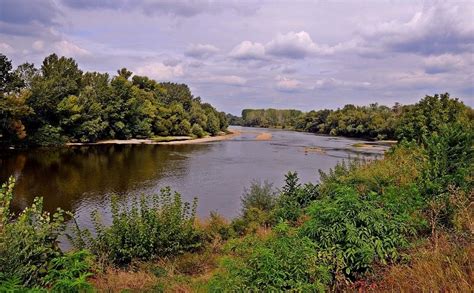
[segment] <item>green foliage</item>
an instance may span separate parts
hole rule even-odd
[[[243,109],[242,114],[243,126],[271,127],[288,128],[293,128],[296,123],[296,119],[302,115],[302,112],[298,110],[291,110],[263,109]]]
[[[286,225],[280,224],[276,229],[278,234],[263,240],[252,237],[230,243],[228,248],[233,255],[223,260],[219,271],[209,283],[209,291],[214,292],[280,292],[284,291],[299,292],[324,292],[331,279],[327,267],[317,262],[314,251],[315,245],[311,240],[305,237],[299,237],[290,231]]]
[[[264,212],[268,212],[272,210],[275,204],[276,196],[276,192],[273,188],[273,184],[266,181],[262,183],[257,181],[253,181],[250,186],[250,188],[245,188],[244,193],[241,198],[242,210],[242,214],[245,218],[251,213],[252,209],[256,209]]]
[[[87,278],[93,274],[89,272],[91,265],[91,255],[86,251],[79,251],[66,254],[52,259],[49,265],[47,274],[44,278],[45,283],[52,292],[93,292],[93,288],[91,284],[87,282]]]
[[[37,145],[53,145],[68,142],[92,142],[102,139],[110,139],[149,138],[157,135],[162,136],[172,135],[177,136],[204,136],[206,132],[215,135],[228,127],[227,116],[207,103],[202,103],[200,98],[192,95],[187,84],[159,83],[144,76],[132,76],[132,72],[124,68],[117,71],[118,75],[112,78],[107,74],[92,72],[82,73],[74,59],[52,55],[45,58],[40,70],[27,63],[20,65],[16,70],[12,70],[11,62],[4,55],[0,55],[0,70],[2,70],[2,87],[0,93],[0,144],[8,145],[26,142]]]
[[[199,138],[201,138],[205,136],[206,135],[203,129],[199,124],[195,123],[192,127],[191,129],[191,133],[195,136]]]
[[[427,163],[424,169],[421,182],[425,188],[426,195],[437,195],[447,191],[449,186],[457,186],[469,190],[472,186],[472,179],[468,178],[473,175],[474,157],[474,150],[473,146],[474,136],[474,128],[468,125],[454,124],[439,127],[438,131],[429,136],[423,137],[423,141],[427,158]]]
[[[241,118],[233,116],[228,117],[236,125],[265,127],[286,128],[322,134],[379,139],[402,139],[421,141],[422,137],[437,131],[444,125],[457,121],[463,124],[473,124],[473,110],[456,99],[451,99],[448,93],[440,95],[427,96],[415,105],[402,106],[397,103],[391,108],[375,104],[367,106],[357,106],[349,104],[337,110],[330,110],[326,109],[304,113],[297,110],[253,109],[243,109]]]
[[[274,216],[278,221],[285,220],[294,222],[300,217],[304,210],[312,201],[316,200],[319,196],[318,186],[310,183],[300,185],[298,176],[296,172],[289,172],[285,177],[285,184],[280,195],[277,200],[276,208],[274,212]]]
[[[194,225],[196,202],[195,200],[192,206],[187,202],[183,202],[179,193],[172,193],[169,187],[161,190],[160,194],[149,196],[143,196],[133,202],[129,208],[126,204],[120,204],[117,197],[113,198],[111,203],[112,217],[112,223],[109,227],[103,224],[97,211],[92,214],[96,234],[94,238],[89,231],[76,228],[74,235],[69,237],[75,247],[81,249],[86,248],[100,258],[104,258],[117,265],[128,265],[133,259],[148,260],[160,257],[173,256],[184,252],[196,250],[201,244],[201,236]]]
[[[31,207],[26,208],[18,215],[14,215],[10,210],[10,204],[13,197],[14,180],[10,179],[7,183],[3,184],[0,190],[0,291],[15,292],[42,292],[41,287],[47,287],[60,292],[76,292],[91,288],[86,279],[89,274],[89,263],[86,259],[88,253],[82,252],[63,254],[57,245],[59,235],[65,228],[64,218],[66,213],[60,210],[52,215],[42,210],[42,198],[36,198]]]
[[[427,96],[414,105],[405,107],[396,131],[398,139],[414,140],[418,142],[422,141],[424,137],[434,134],[444,127],[455,122],[472,127],[472,110],[456,99],[451,99],[448,93],[439,95]]]
[[[336,273],[340,270],[349,277],[368,271],[375,260],[382,263],[399,258],[398,248],[407,246],[408,242],[406,237],[414,232],[414,231],[405,218],[386,210],[378,200],[360,197],[355,190],[349,187],[340,187],[335,192],[335,198],[327,197],[312,203],[306,212],[310,218],[300,229],[300,235],[309,237],[315,242],[317,250],[321,257]]]
[[[42,146],[51,146],[60,145],[64,143],[65,142],[65,138],[61,135],[62,129],[59,127],[55,127],[51,125],[47,124],[40,128],[36,131],[31,138],[32,142],[33,140],[35,144]]]

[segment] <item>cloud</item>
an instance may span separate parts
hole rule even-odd
[[[265,47],[260,43],[256,43],[258,42],[253,43],[249,41],[243,41],[232,49],[230,53],[230,56],[235,59],[244,60],[258,60],[265,59]]]
[[[200,79],[200,81],[207,82],[223,84],[235,86],[239,86],[247,84],[247,80],[241,77],[234,75],[215,75],[206,77]]]
[[[18,24],[30,24],[34,23],[47,24],[53,24],[55,19],[59,12],[56,6],[52,0],[39,1],[21,0],[1,0],[0,21],[5,23]]]
[[[272,55],[279,56],[296,59],[304,58],[307,56],[315,54],[329,54],[335,51],[327,45],[322,46],[317,44],[313,41],[308,33],[304,31],[297,32],[299,33],[291,32],[284,34],[279,34],[277,37],[266,44],[265,48],[268,53]]]
[[[277,76],[276,79],[277,81],[276,86],[277,90],[285,92],[292,92],[297,91],[302,89],[302,83],[299,81],[295,79],[291,79],[283,76]]]
[[[430,75],[425,73],[421,71],[415,71],[411,72],[397,72],[389,74],[386,78],[391,81],[389,86],[398,90],[403,89],[415,90],[420,89],[427,89],[439,86],[443,83],[442,78],[436,75]]]
[[[160,62],[154,62],[143,66],[136,68],[134,72],[138,75],[148,76],[158,81],[168,81],[173,79],[177,77],[180,77],[184,75],[184,71],[182,65],[168,66]]]
[[[219,52],[218,48],[212,45],[208,44],[193,44],[189,46],[185,52],[185,55],[199,59],[200,58],[207,58]]]
[[[424,59],[423,62],[426,73],[431,74],[443,73],[459,69],[465,67],[467,62],[464,60],[468,59],[458,55],[445,54],[441,55],[435,56],[430,56]]]
[[[137,10],[146,15],[152,16],[160,14],[181,17],[192,17],[200,14],[230,11],[243,15],[253,14],[258,10],[259,4],[258,2],[252,5],[235,0],[222,1],[208,0],[161,0],[157,1],[153,0],[62,0],[62,3],[70,8],[88,10],[102,9],[125,10]]]
[[[472,5],[458,3],[454,6],[452,3],[446,4],[439,4],[432,6],[427,6],[421,11],[416,13],[408,22],[392,21],[383,23],[372,28],[367,28],[362,32],[366,45],[396,52],[414,53],[424,55],[466,52],[474,50],[474,32],[473,9]]]
[[[44,41],[40,40],[38,40],[33,42],[32,47],[35,51],[39,51],[39,52],[43,51],[45,46]]]
[[[348,88],[366,88],[371,86],[371,83],[369,82],[352,81],[336,79],[337,78],[323,78],[325,79],[320,79],[315,81],[314,85],[314,89],[327,89]]]
[[[66,40],[61,40],[63,41],[55,42],[54,47],[60,55],[71,57],[76,57],[81,56],[88,55],[92,54],[87,50],[82,48],[75,44],[71,42]]]
[[[14,50],[12,46],[6,43],[2,42],[0,42],[0,52],[4,54],[10,54],[14,53]]]

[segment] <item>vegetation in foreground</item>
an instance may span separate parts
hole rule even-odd
[[[60,211],[52,216],[42,212],[40,199],[19,215],[12,215],[9,206],[12,196],[13,182],[3,185],[0,195],[1,220],[0,233],[0,291],[22,292],[29,288],[39,291],[119,291],[123,290],[181,292],[288,291],[310,292],[360,290],[367,291],[446,291],[469,292],[474,290],[473,270],[474,262],[473,190],[474,131],[472,118],[465,123],[464,111],[460,111],[445,123],[433,124],[429,134],[420,132],[413,140],[399,142],[381,160],[341,163],[327,173],[321,172],[321,183],[300,184],[296,173],[287,173],[285,186],[276,191],[271,184],[254,182],[243,195],[241,216],[229,222],[213,212],[204,222],[196,219],[193,204],[182,202],[180,195],[165,188],[159,195],[139,198],[129,207],[112,200],[112,224],[104,227],[97,213],[93,214],[96,234],[77,228],[70,238],[77,250],[65,253],[57,248],[58,235],[63,231],[65,213]],[[425,113],[433,118],[439,109],[431,108]]]
[[[379,139],[393,139],[398,140],[420,138],[424,135],[429,135],[442,125],[457,119],[460,123],[468,123],[474,116],[473,110],[456,99],[451,99],[448,93],[439,95],[427,96],[418,103],[413,105],[401,105],[397,103],[392,107],[375,104],[367,106],[357,106],[349,104],[337,110],[324,109],[305,113],[297,110],[255,109],[243,109],[241,118],[228,114],[228,118],[231,125],[239,125],[255,127],[262,127],[281,128],[329,135]],[[460,117],[459,112],[465,112]]]
[[[65,142],[92,142],[105,139],[121,139],[178,136],[202,137],[208,135],[217,135],[220,131],[225,131],[228,125],[225,113],[219,112],[210,104],[201,102],[201,98],[193,96],[187,85],[165,82],[159,83],[145,76],[138,76],[124,68],[117,71],[118,76],[110,77],[108,73],[82,72],[73,58],[58,57],[55,53],[45,58],[40,69],[35,68],[33,64],[25,63],[13,70],[11,62],[5,55],[0,54],[0,146],[21,145],[27,144],[44,146],[61,144]]]

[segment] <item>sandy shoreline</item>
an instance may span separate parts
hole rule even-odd
[[[256,140],[271,140],[272,138],[272,134],[267,132],[263,132],[261,133],[256,136]]]
[[[235,130],[229,130],[230,133],[223,135],[193,139],[184,139],[180,136],[177,141],[161,142],[154,141],[151,139],[139,139],[117,140],[108,140],[100,141],[92,143],[66,143],[66,146],[78,146],[93,145],[116,144],[128,144],[126,145],[135,144],[163,145],[171,145],[192,144],[203,143],[217,141],[227,140],[240,135],[242,132]]]

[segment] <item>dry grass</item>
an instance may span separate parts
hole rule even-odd
[[[438,245],[436,249],[433,244],[420,248],[412,254],[412,258],[409,264],[401,265],[395,265],[388,270],[383,279],[377,287],[376,291],[391,292],[474,292],[474,243],[470,242],[460,243],[455,243],[449,240],[446,235],[441,235],[437,242]]]
[[[120,292],[125,290],[129,292],[142,292],[151,291],[157,282],[157,278],[151,273],[147,272],[141,270],[136,272],[113,269],[109,269],[104,273],[96,276],[90,280],[91,282],[98,292]]]

